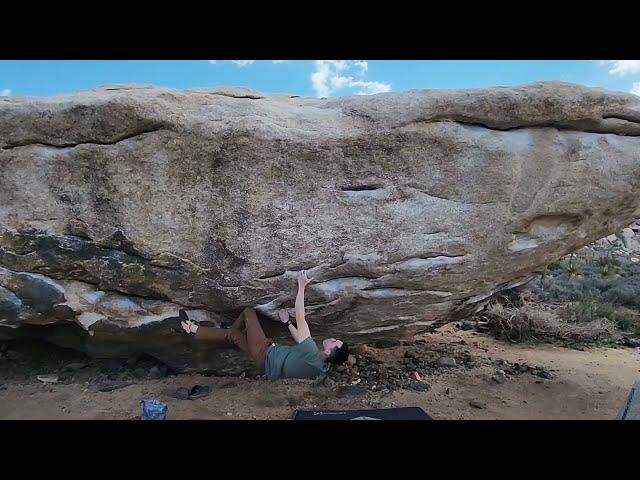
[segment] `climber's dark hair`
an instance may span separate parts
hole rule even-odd
[[[342,347],[335,347],[327,358],[328,362],[336,365],[340,365],[344,363],[348,359],[349,353],[348,343],[343,342]]]

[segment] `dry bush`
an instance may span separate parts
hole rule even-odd
[[[478,314],[476,319],[486,321],[489,329],[496,337],[515,342],[538,341],[560,341],[573,344],[588,343],[614,343],[619,336],[615,322],[605,317],[585,318],[579,322],[570,322],[562,318],[560,309],[544,305],[539,305],[527,303],[520,307],[505,305],[496,302],[488,306],[486,310]]]

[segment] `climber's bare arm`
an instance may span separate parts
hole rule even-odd
[[[300,343],[311,336],[309,327],[305,319],[304,300],[305,288],[313,279],[308,278],[304,271],[298,275],[298,290],[295,303],[295,311],[296,323],[295,327],[289,319],[290,314],[288,309],[279,310],[279,317],[281,321],[287,325],[292,336],[297,343]]]
[[[288,328],[290,333],[296,342],[300,344],[299,336],[299,332],[297,328],[290,321],[289,309],[284,309],[279,311],[279,317],[282,322],[286,324]]]
[[[297,337],[294,337],[298,343],[300,343],[311,336],[310,330],[305,318],[304,298],[306,286],[314,279],[307,277],[306,271],[302,271],[298,276],[298,290],[295,302],[295,313],[297,328]]]

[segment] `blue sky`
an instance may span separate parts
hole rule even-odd
[[[192,60],[160,61],[152,60],[98,61],[81,60],[67,61],[48,60],[44,61],[0,61],[0,95],[46,96],[92,88],[105,84],[124,83],[150,84],[180,89],[219,86],[245,86],[264,93],[290,93],[304,96],[327,97],[429,88],[469,88],[513,85],[543,80],[558,80],[640,94],[640,60],[596,61],[507,61],[460,60],[450,61],[349,60],[329,61],[299,60],[290,61],[246,60]]]

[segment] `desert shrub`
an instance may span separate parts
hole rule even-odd
[[[640,335],[640,262],[632,262],[629,258],[612,256],[611,251],[586,249],[552,263],[540,278],[529,284],[526,297],[504,294],[495,297],[485,310],[476,315],[476,319],[485,320],[489,329],[496,337],[515,342],[535,341],[557,341],[584,344],[592,343],[605,344],[613,343],[624,334]]]
[[[498,338],[514,342],[541,341],[558,341],[575,344],[598,343],[614,343],[618,337],[615,323],[606,317],[594,317],[587,321],[584,317],[582,322],[567,322],[553,309],[540,305],[527,304],[519,308],[504,305],[496,302],[490,305],[479,316],[481,320],[485,320],[490,331]]]
[[[576,302],[588,297],[599,298],[605,303],[632,308],[640,308],[640,265],[626,260],[619,260],[610,256],[605,256],[593,261],[577,257],[573,259],[574,266],[573,271],[579,268],[581,275],[572,275],[567,272],[569,267],[557,266],[549,268],[546,275],[541,279],[537,293],[540,301],[553,303],[566,302]]]
[[[571,255],[568,260],[566,259],[562,259],[555,262],[548,267],[549,271],[558,275],[565,275],[571,278],[577,275],[582,275],[582,269],[580,265],[581,261],[579,259],[575,259]]]
[[[597,262],[598,268],[599,273],[604,277],[615,277],[623,275],[624,271],[621,265],[619,260],[611,256],[604,256],[599,258]]]
[[[633,308],[640,308],[640,277],[626,277],[623,279],[617,279],[609,284],[606,289],[602,291],[602,296],[604,300],[613,304]]]
[[[560,315],[563,320],[569,323],[585,323],[605,318],[610,321],[622,330],[629,330],[634,323],[635,314],[627,309],[615,306],[609,303],[602,302],[598,299],[586,296],[575,302],[570,303],[561,310]]]

